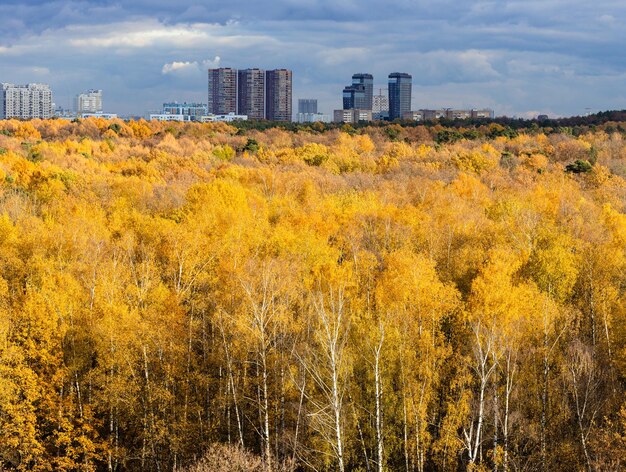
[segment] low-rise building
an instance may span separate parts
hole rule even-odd
[[[424,112],[420,110],[421,111],[411,111],[403,114],[402,117],[403,120],[414,121],[424,121]]]
[[[421,121],[443,119],[454,120],[477,119],[494,119],[494,111],[490,109],[456,109],[446,108],[437,110],[427,109],[421,109],[418,111],[406,113],[403,115],[403,119]]]
[[[204,123],[209,122],[229,122],[241,120],[243,121],[248,120],[248,115],[239,115],[232,113],[220,115],[208,114],[201,116],[196,116],[192,119],[190,115],[182,114],[176,114],[162,113],[160,114],[149,114],[149,120],[153,120],[167,122],[200,122]]]
[[[192,121],[188,116],[180,114],[174,114],[162,113],[160,114],[149,114],[149,120],[151,121],[156,120],[154,121],[171,122],[177,122]]]
[[[102,112],[98,113],[83,113],[79,116],[82,118],[100,118],[109,120],[118,118],[118,115],[113,113],[105,113]]]
[[[462,120],[472,118],[472,110],[461,110],[450,109],[446,110],[446,118],[452,120]]]
[[[420,109],[422,110],[418,110],[422,113],[423,120],[434,120],[438,119],[445,118],[447,117],[446,110],[438,110],[424,109]]]
[[[297,118],[298,123],[307,123],[320,122],[327,123],[331,121],[330,116],[322,113],[298,113]]]
[[[363,121],[372,121],[372,110],[354,109],[343,109],[341,110],[334,110],[333,117],[333,121],[337,123],[357,123]]]
[[[248,121],[248,115],[240,115],[233,113],[217,115],[208,115],[201,117],[198,121],[205,123],[208,122],[223,122],[244,121]]]
[[[199,117],[207,115],[207,105],[200,103],[187,103],[169,102],[167,103],[163,103],[162,114],[181,115],[187,116],[190,118],[188,120],[194,121]]]
[[[494,110],[490,109],[473,109],[472,112],[472,118],[479,119],[494,119],[495,115]]]

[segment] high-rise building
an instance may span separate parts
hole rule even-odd
[[[229,68],[208,69],[208,105],[207,110],[209,114],[224,115],[231,113],[237,113],[237,70]]]
[[[265,118],[265,71],[260,69],[255,68],[253,69],[238,70],[238,113],[241,115],[247,115],[249,119],[261,119]]]
[[[92,89],[80,94],[75,97],[75,102],[74,107],[77,114],[90,113],[102,113],[103,109],[102,102],[102,90],[98,90]]]
[[[347,110],[352,109],[366,109],[366,90],[364,85],[358,84],[354,84],[345,87],[343,91],[343,109]]]
[[[352,85],[359,85],[364,87],[364,99],[363,106],[353,108],[360,108],[369,110],[373,110],[373,75],[368,73],[357,73],[352,76]]]
[[[392,120],[402,118],[403,114],[411,111],[412,76],[410,74],[394,72],[389,75],[388,87],[389,101],[389,119]]]
[[[298,99],[298,114],[317,114],[318,112],[317,103],[317,99]]]
[[[8,83],[2,83],[0,86],[0,119],[8,119],[12,118],[25,119],[32,119],[36,118],[45,119],[51,118],[53,114],[52,93],[48,85],[44,84],[38,84],[16,85]]]
[[[274,121],[292,121],[292,71],[286,69],[266,70],[266,119]]]

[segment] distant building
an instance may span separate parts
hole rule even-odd
[[[495,114],[494,110],[490,109],[472,109],[471,112],[471,117],[475,119],[493,119],[495,118]]]
[[[247,115],[249,119],[265,119],[265,71],[260,69],[255,68],[253,69],[238,70],[238,105],[237,109],[239,114],[243,115]]]
[[[157,114],[149,114],[149,120],[152,121],[173,122],[177,122],[192,121],[188,119],[190,118],[184,115],[180,114],[161,113]]]
[[[327,123],[331,121],[330,116],[322,113],[297,113],[297,122],[302,123],[307,123],[320,122]]]
[[[337,123],[357,123],[363,121],[372,121],[372,114],[371,110],[353,109],[343,109],[341,110],[334,110],[333,121]]]
[[[234,113],[218,115],[213,114],[209,114],[197,117],[193,120],[190,119],[189,115],[161,113],[163,114],[150,114],[148,119],[165,122],[192,122],[190,121],[206,123],[207,122],[229,122],[241,120],[244,121],[249,119],[246,115],[239,115]]]
[[[231,68],[208,69],[208,104],[207,108],[208,116],[244,116],[248,119],[266,119],[276,121],[292,121],[292,71],[287,69],[265,70],[254,68],[238,70]]]
[[[208,103],[207,110],[209,114],[224,115],[237,112],[237,70],[229,68],[208,69]]]
[[[360,84],[355,84],[347,86],[343,89],[343,109],[347,110],[352,109],[365,109],[366,103],[366,93],[365,86]]]
[[[356,86],[362,86],[364,90],[364,101],[361,106],[356,106],[353,108],[360,108],[374,111],[373,110],[373,75],[368,73],[357,73],[352,76],[352,84]]]
[[[298,114],[318,114],[318,104],[317,99],[298,99]]]
[[[0,83],[0,119],[8,119],[12,118],[23,119],[47,119],[53,116],[52,92],[47,84],[38,84],[16,85],[8,83]]]
[[[118,114],[108,113],[104,113],[100,112],[98,113],[83,113],[79,116],[82,118],[100,118],[109,120],[112,119],[118,118]]]
[[[285,69],[267,70],[265,80],[266,90],[265,99],[266,103],[265,114],[266,119],[273,121],[284,121],[288,122],[292,121],[292,71]]]
[[[73,109],[65,109],[61,106],[58,106],[54,108],[53,116],[56,117],[70,119],[75,119],[77,115]]]
[[[384,120],[389,118],[389,99],[387,95],[383,95],[382,90],[378,94],[373,96],[372,114],[374,120]]]
[[[233,113],[218,115],[212,115],[210,114],[206,116],[201,117],[199,121],[204,122],[227,122],[240,121],[244,121],[248,120],[248,116],[244,115],[241,115]]]
[[[78,115],[85,113],[100,113],[103,111],[102,90],[97,90],[93,89],[77,95],[74,100],[74,109]]]
[[[402,117],[404,113],[408,113],[411,109],[412,78],[411,74],[394,72],[389,75],[388,87],[389,103],[389,119],[394,120]]]
[[[438,119],[445,118],[447,117],[447,113],[446,110],[437,110],[423,109],[419,111],[422,113],[423,119],[424,120],[434,120]]]
[[[424,112],[422,111],[411,111],[409,112],[403,113],[402,118],[403,120],[412,121],[423,121],[424,119]]]
[[[462,120],[472,118],[472,110],[470,110],[446,109],[446,118],[450,120]]]
[[[408,116],[412,113],[421,115],[421,120],[431,120],[444,119],[453,120],[476,119],[493,119],[494,115],[494,111],[490,109],[455,109],[447,108],[445,109],[432,110],[426,109],[422,109],[417,112],[411,112],[403,114],[403,119],[415,119]]]
[[[189,103],[185,102],[181,103],[177,102],[169,102],[167,103],[163,103],[162,114],[181,115],[185,116],[188,119],[185,121],[196,121],[199,117],[207,115],[208,111],[206,105],[201,103]]]

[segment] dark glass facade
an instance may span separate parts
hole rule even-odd
[[[402,118],[403,114],[411,111],[412,75],[405,73],[400,73],[396,72],[389,75],[388,87],[389,99],[389,119],[392,120]]]
[[[357,73],[352,76],[352,84],[362,86],[364,87],[364,101],[362,105],[363,106],[353,107],[368,110],[372,110],[373,106],[373,75],[368,73]]]
[[[365,109],[366,101],[366,91],[364,85],[351,85],[345,87],[343,91],[343,109]]]

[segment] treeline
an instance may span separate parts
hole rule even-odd
[[[323,132],[338,129],[349,132],[375,127],[386,129],[391,129],[395,127],[412,128],[416,127],[430,129],[435,133],[443,127],[449,131],[460,129],[464,139],[492,138],[494,132],[511,136],[520,132],[533,135],[540,134],[569,134],[577,137],[590,132],[604,131],[610,134],[617,133],[626,134],[626,110],[612,110],[581,116],[565,117],[539,120],[535,118],[531,119],[507,117],[498,117],[491,119],[438,119],[421,122],[406,120],[363,122],[353,124],[333,123],[296,123],[276,122],[261,120],[238,121],[232,124],[242,132],[253,130],[263,131],[273,128],[278,128],[295,132]]]
[[[290,132],[279,128],[243,131],[224,124],[171,124],[90,119],[74,123],[58,121],[0,122],[0,466],[3,470],[130,471],[218,470],[219,456],[267,471],[617,471],[626,468],[626,214],[626,143],[620,133],[526,134],[438,142],[430,128],[405,128]]]

